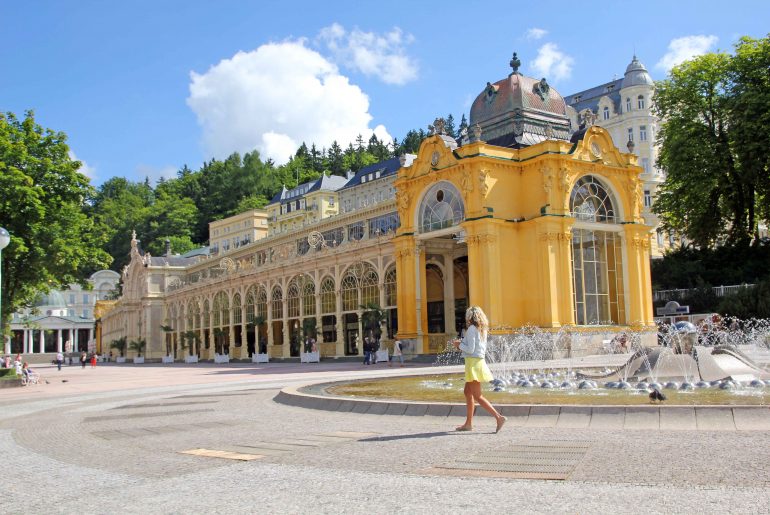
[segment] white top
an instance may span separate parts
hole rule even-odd
[[[393,351],[393,355],[395,356],[399,356],[402,354],[401,347],[401,343],[398,339],[394,342]]]
[[[463,338],[458,348],[463,352],[463,357],[485,358],[487,341],[486,337],[482,338],[481,334],[476,326],[470,325],[467,329]]]

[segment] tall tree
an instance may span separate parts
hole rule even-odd
[[[94,194],[88,178],[78,171],[83,164],[70,158],[65,133],[42,128],[35,121],[33,112],[28,111],[23,121],[11,113],[0,114],[0,195],[0,220],[11,235],[11,242],[2,254],[2,318],[5,323],[14,311],[32,302],[37,294],[77,282],[84,284],[84,277],[93,272],[110,264],[110,256],[102,249],[104,238],[86,214],[87,202]]]
[[[723,238],[733,242],[744,241],[750,231],[746,215],[749,207],[755,200],[738,165],[732,148],[728,88],[730,55],[721,53],[699,56],[672,69],[669,79],[658,84],[654,102],[656,114],[663,120],[658,136],[660,145],[658,165],[667,175],[653,208],[661,217],[664,227],[675,229],[700,246],[706,248],[714,245]]]

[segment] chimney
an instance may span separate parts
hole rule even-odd
[[[167,257],[171,256],[171,244],[170,239],[166,239],[165,242],[165,256]]]

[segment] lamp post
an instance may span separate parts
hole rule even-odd
[[[5,347],[7,346],[3,328],[2,301],[2,251],[10,242],[10,233],[5,229],[0,226],[0,337],[3,343],[3,350],[4,354],[10,354],[10,349]]]

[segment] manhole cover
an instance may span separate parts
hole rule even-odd
[[[545,479],[566,480],[590,448],[591,442],[581,441],[527,441],[491,451],[482,452],[435,467],[428,472],[450,475],[465,475],[495,477],[506,477],[528,479]]]

